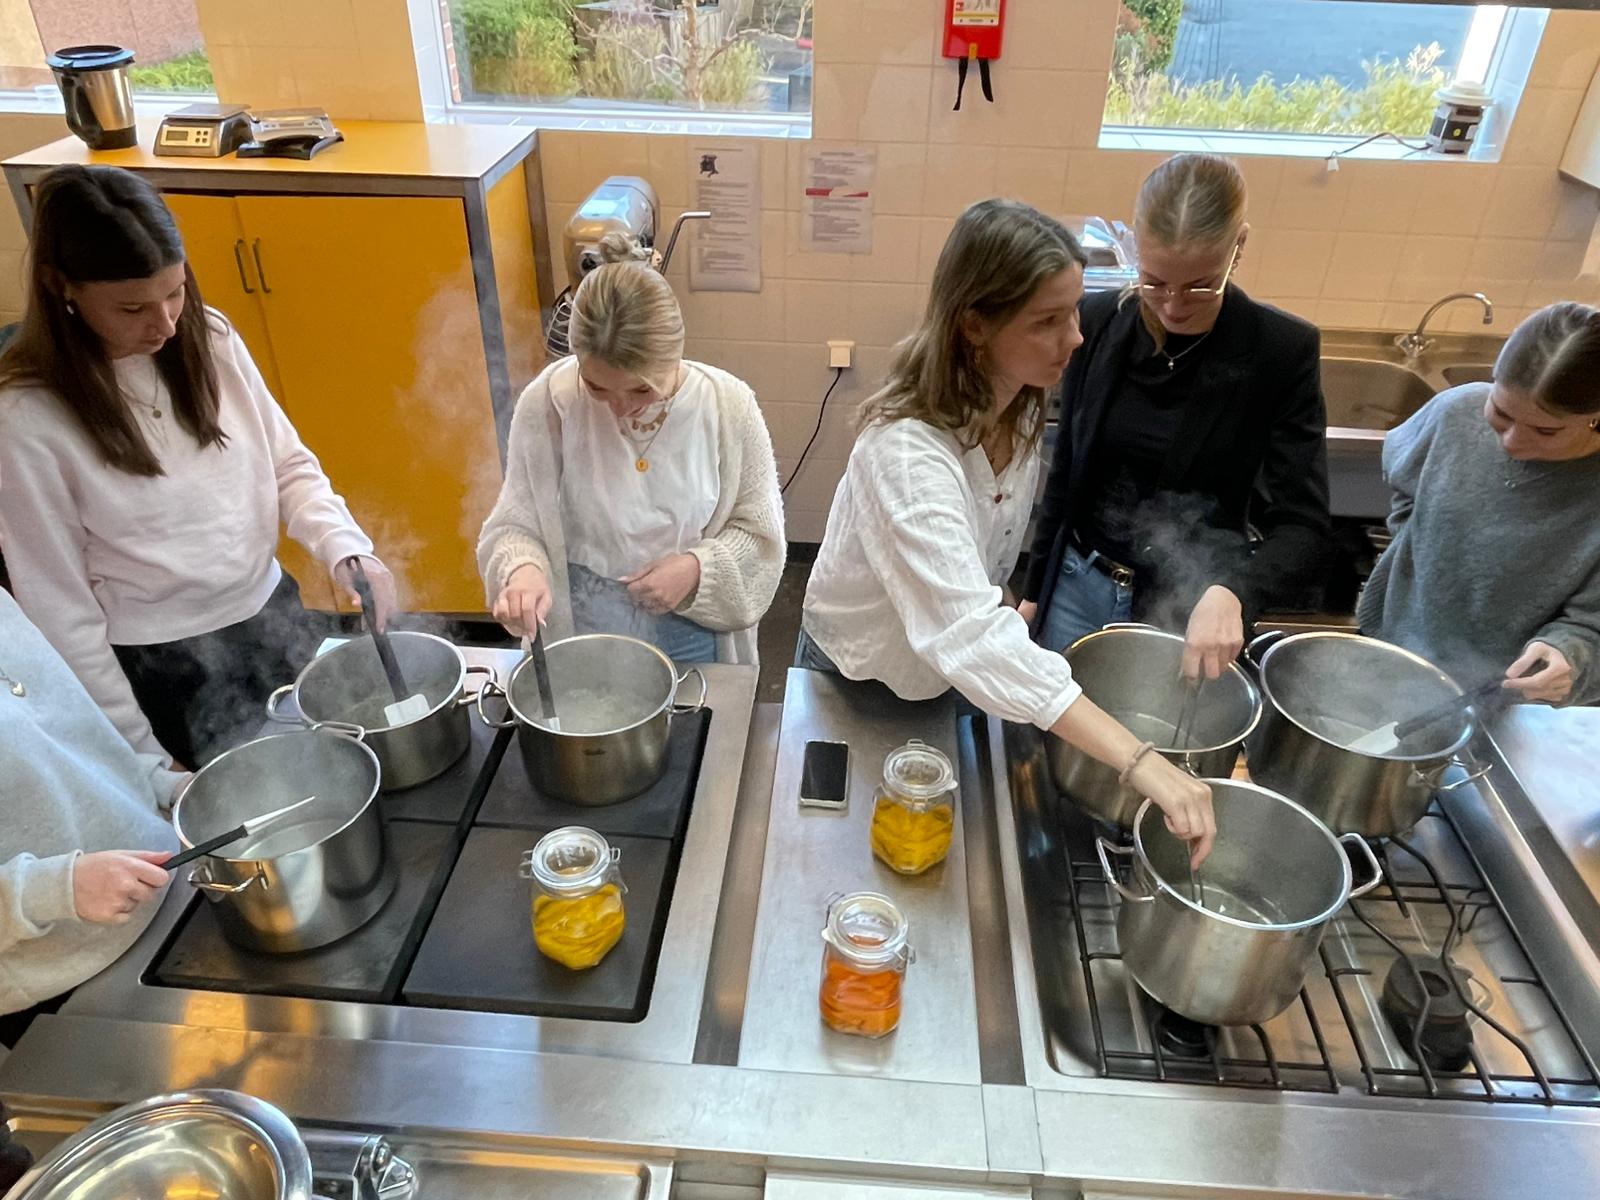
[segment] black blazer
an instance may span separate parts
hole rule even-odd
[[[1320,335],[1315,326],[1230,288],[1191,382],[1193,392],[1161,474],[1162,491],[1201,495],[1216,501],[1212,521],[1233,551],[1223,559],[1216,579],[1241,597],[1247,624],[1265,607],[1295,600],[1321,579],[1330,541],[1324,404],[1320,384]],[[1045,494],[1038,508],[1024,596],[1040,604],[1036,626],[1042,623],[1077,516],[1097,500],[1087,493],[1105,415],[1121,388],[1121,379],[1140,320],[1140,305],[1132,299],[1119,306],[1118,292],[1087,295],[1080,306],[1083,342],[1064,373],[1060,426]],[[1135,589],[1135,616],[1141,615],[1141,594]]]

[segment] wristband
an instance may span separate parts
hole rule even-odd
[[[1154,748],[1154,742],[1144,741],[1136,749],[1125,766],[1121,771],[1118,777],[1119,785],[1127,785],[1131,775],[1146,754]]]

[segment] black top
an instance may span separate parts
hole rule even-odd
[[[1102,430],[1100,452],[1090,466],[1095,478],[1089,492],[1099,500],[1086,508],[1074,525],[1080,543],[1143,573],[1151,568],[1144,533],[1148,503],[1160,490],[1160,473],[1183,421],[1183,407],[1192,394],[1192,375],[1205,350],[1206,335],[1171,335],[1159,349],[1142,321],[1131,343],[1116,400],[1109,407]]]
[[[1038,601],[1041,622],[1072,530],[1095,538],[1121,519],[1125,549],[1145,567],[1135,585],[1134,616],[1177,626],[1208,585],[1222,584],[1240,596],[1247,626],[1265,606],[1294,602],[1322,577],[1330,530],[1325,439],[1326,421],[1320,386],[1320,335],[1314,326],[1230,287],[1214,328],[1168,373],[1165,357],[1140,354],[1141,338],[1148,340],[1138,304],[1109,291],[1084,297],[1080,312],[1084,341],[1064,373],[1061,420],[1046,490],[1039,507],[1023,598]],[[1135,489],[1132,508],[1116,493],[1120,461]],[[1152,446],[1163,445],[1153,480],[1149,476]],[[1115,559],[1112,547],[1094,545]]]

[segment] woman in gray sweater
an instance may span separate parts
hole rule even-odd
[[[1600,401],[1600,311],[1570,301],[1541,309],[1516,328],[1496,361],[1493,384],[1469,384],[1442,392],[1385,440],[1383,472],[1394,493],[1388,524],[1394,538],[1375,568],[1357,609],[1362,631],[1409,647],[1453,674],[1463,687],[1501,675],[1511,698],[1561,704],[1600,704]]]
[[[166,758],[136,753],[83,688],[71,670],[5,591],[0,590],[0,877],[0,1044],[11,1045],[36,1010],[52,1011],[62,995],[111,963],[131,945],[153,916],[169,877],[161,865],[177,848],[177,838],[165,814],[184,775],[172,773]]]

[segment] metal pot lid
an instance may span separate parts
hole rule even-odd
[[[65,1141],[19,1182],[11,1200],[126,1200],[130,1197],[193,1195],[226,1197],[230,1200],[311,1200],[313,1172],[308,1151],[295,1126],[278,1108],[249,1095],[222,1089],[205,1089],[156,1096],[112,1111]]]

